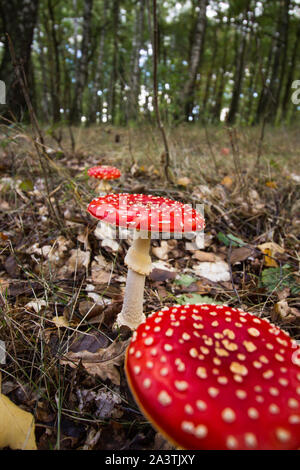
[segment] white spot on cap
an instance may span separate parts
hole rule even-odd
[[[296,408],[300,407],[299,406],[299,404],[298,400],[294,399],[295,398],[290,398],[288,401],[288,406],[293,409]]]
[[[248,396],[247,395],[246,391],[242,390],[241,391],[240,389],[236,391],[236,396],[240,399],[244,399]]]
[[[278,396],[279,394],[279,390],[275,387],[270,387],[269,392],[272,396]]]
[[[217,378],[218,383],[222,385],[225,385],[229,382],[228,381],[227,377],[223,376],[221,376]]]
[[[143,382],[143,384],[144,388],[149,389],[151,385],[152,382],[151,382],[150,378],[145,378]]]
[[[158,400],[163,406],[167,406],[167,405],[171,404],[172,400],[172,399],[169,394],[165,391],[161,391],[158,396]]]
[[[279,378],[278,383],[279,381],[280,385],[284,386],[285,387],[289,384],[288,380],[284,378]]]
[[[248,370],[247,367],[237,362],[232,362],[230,365],[230,369],[232,373],[240,375],[245,376],[248,374]]]
[[[207,372],[205,368],[203,367],[198,367],[196,371],[196,375],[200,378],[202,379],[206,379],[207,377]]]
[[[168,337],[171,337],[173,334],[174,330],[170,328],[166,331],[165,335]]]
[[[222,418],[225,422],[230,423],[234,422],[236,418],[236,415],[234,411],[230,408],[225,408],[222,412]]]
[[[253,419],[257,419],[259,417],[259,413],[258,413],[257,409],[256,409],[252,407],[248,409],[248,414],[249,418]]]
[[[194,424],[192,422],[184,421],[181,424],[181,429],[186,432],[189,433],[193,433],[194,431]]]
[[[185,381],[175,381],[174,384],[177,390],[182,391],[184,391],[188,389],[188,383]]]
[[[209,389],[208,387],[208,393],[210,396],[214,398],[215,397],[219,394],[219,390],[218,389],[214,387],[210,387]]]
[[[260,334],[259,330],[258,330],[255,328],[252,327],[248,329],[248,332],[250,336],[256,337],[260,336]]]
[[[196,405],[199,411],[204,411],[208,408],[207,407],[206,403],[202,400],[197,400],[196,403]]]
[[[254,352],[257,348],[254,344],[253,342],[249,341],[244,341],[243,344],[247,351],[250,352]]]
[[[147,346],[152,345],[154,341],[153,337],[149,337],[144,340],[144,344]]]
[[[206,426],[204,425],[198,425],[195,429],[195,436],[200,439],[205,438],[207,436],[208,432],[208,430]]]
[[[248,447],[252,447],[252,448],[257,446],[257,441],[256,436],[252,433],[246,433],[245,436],[245,443]]]
[[[237,439],[233,436],[228,436],[226,440],[226,445],[228,449],[234,449],[236,448],[238,444]]]
[[[279,407],[275,404],[271,404],[269,407],[269,412],[272,414],[278,414],[280,411]]]
[[[289,441],[291,436],[291,433],[287,430],[283,428],[277,428],[276,431],[276,435],[279,441],[284,443]]]
[[[164,350],[168,352],[172,351],[173,350],[173,346],[169,344],[165,344],[164,346]]]
[[[135,374],[138,375],[141,371],[141,367],[139,366],[134,366],[134,368],[133,369]]]
[[[263,376],[263,378],[268,379],[272,378],[274,376],[274,372],[272,370],[268,370],[266,371],[262,374]]]
[[[191,348],[189,351],[189,353],[191,357],[196,358],[198,356],[198,352],[196,348]]]
[[[300,422],[300,415],[291,415],[288,420],[290,424],[299,424]]]
[[[194,409],[193,408],[190,404],[186,404],[184,408],[185,412],[190,415],[192,415],[194,413]]]

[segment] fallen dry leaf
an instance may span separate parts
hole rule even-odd
[[[113,342],[107,349],[100,348],[94,353],[85,350],[73,353],[73,352],[67,353],[61,361],[61,364],[67,364],[74,368],[81,362],[81,363],[88,373],[94,376],[98,376],[103,380],[109,380],[116,385],[120,386],[120,374],[116,366],[120,366],[124,360],[125,352],[130,340],[122,342],[118,341]]]
[[[278,267],[278,264],[275,259],[272,259],[278,254],[282,254],[284,253],[284,249],[277,244],[273,242],[266,242],[266,243],[259,245],[258,244],[258,249],[265,255],[264,258],[264,264],[268,267]]]
[[[54,323],[57,328],[62,328],[62,327],[66,328],[70,326],[68,320],[63,316],[56,316],[52,318],[53,323]]]
[[[280,320],[288,320],[293,318],[296,317],[300,318],[300,311],[297,309],[289,306],[287,301],[286,300],[282,300],[278,302],[277,302],[274,307],[274,312],[275,314],[272,319],[274,321],[278,319],[278,316]]]
[[[226,176],[222,179],[221,184],[224,186],[229,189],[230,189],[233,184],[233,180],[230,176]]]
[[[185,186],[184,187],[188,186],[191,182],[190,178],[186,177],[182,177],[177,179],[177,184],[181,186]]]
[[[12,402],[8,397],[0,393],[0,448],[10,447],[11,449],[32,450],[36,450],[37,448],[35,438],[35,425],[34,418],[32,414],[23,410]],[[1,385],[1,375],[0,377],[0,387]]]
[[[192,257],[195,259],[196,259],[201,262],[214,262],[217,260],[217,256],[213,253],[203,252],[205,251],[196,250],[198,251],[195,251]]]
[[[26,304],[25,307],[29,309],[33,309],[36,313],[39,313],[42,308],[47,306],[47,302],[45,300],[41,299],[37,299],[37,300],[32,301]]]
[[[91,268],[91,279],[94,284],[104,284],[109,282],[111,278],[111,264],[106,262],[105,258],[101,255],[99,255],[95,257],[96,258],[92,261]]]
[[[274,181],[267,181],[265,184],[266,186],[272,189],[276,189],[277,187],[277,183]]]
[[[241,247],[239,248],[233,249],[230,255],[230,263],[233,264],[240,262],[245,260],[251,256],[254,250],[248,247]]]
[[[163,240],[162,239],[160,246],[156,247],[152,247],[152,252],[155,256],[161,260],[167,260],[169,251],[171,251],[172,247],[169,245],[167,241]]]

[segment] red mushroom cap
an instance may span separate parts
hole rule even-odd
[[[166,308],[149,316],[137,329],[126,353],[126,372],[129,385],[137,402],[150,421],[177,446],[184,449],[247,449],[272,450],[299,449],[300,442],[300,348],[285,332],[265,320],[235,308],[218,305],[188,305]]]
[[[142,194],[131,194],[123,193],[121,194],[111,194],[101,197],[96,198],[89,204],[88,209],[91,215],[110,224],[127,228],[151,232],[189,233],[203,230],[205,224],[203,216],[190,206],[190,205],[162,197]]]
[[[102,165],[104,166],[96,166],[89,169],[88,170],[88,175],[95,178],[100,179],[107,180],[111,180],[115,179],[120,178],[121,174],[120,170],[112,166]]]

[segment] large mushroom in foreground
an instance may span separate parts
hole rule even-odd
[[[151,258],[149,253],[151,238],[157,238],[162,237],[166,239],[174,237],[179,238],[184,235],[202,231],[204,227],[204,220],[202,215],[189,205],[162,197],[140,194],[111,194],[97,198],[90,203],[88,207],[89,213],[96,218],[116,227],[134,230],[134,241],[125,258],[125,263],[128,267],[128,272],[123,307],[117,318],[117,324],[120,326],[124,325],[134,330],[145,318],[143,311],[143,297],[145,281],[145,276],[150,274],[152,267]]]
[[[219,305],[203,305],[170,306],[152,314],[136,329],[126,354],[126,374],[130,388],[140,408],[158,430],[162,432],[173,444],[182,449],[254,450],[285,450],[300,449],[300,349],[287,333],[265,320],[235,308]]]

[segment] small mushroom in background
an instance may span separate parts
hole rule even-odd
[[[103,166],[96,166],[89,169],[88,170],[88,175],[91,177],[101,180],[99,185],[97,187],[98,190],[103,192],[105,194],[112,189],[111,188],[110,184],[106,181],[117,179],[121,177],[121,173],[119,169],[115,167],[106,165],[101,165]]]
[[[123,307],[117,318],[118,327],[124,325],[134,330],[146,318],[143,312],[143,298],[145,282],[145,276],[150,274],[152,267],[151,258],[149,254],[151,238],[160,238],[169,239],[175,236],[179,238],[183,235],[197,232],[204,229],[204,221],[203,216],[189,205],[163,197],[140,194],[112,194],[92,200],[87,209],[91,215],[113,226],[134,230],[134,240],[125,258],[125,263],[128,267],[128,272]]]
[[[139,407],[152,424],[174,445],[182,449],[251,450],[291,450],[300,448],[300,349],[287,333],[264,319],[228,306],[203,304],[168,307],[152,314],[138,327],[126,352],[126,373],[129,386]]]

